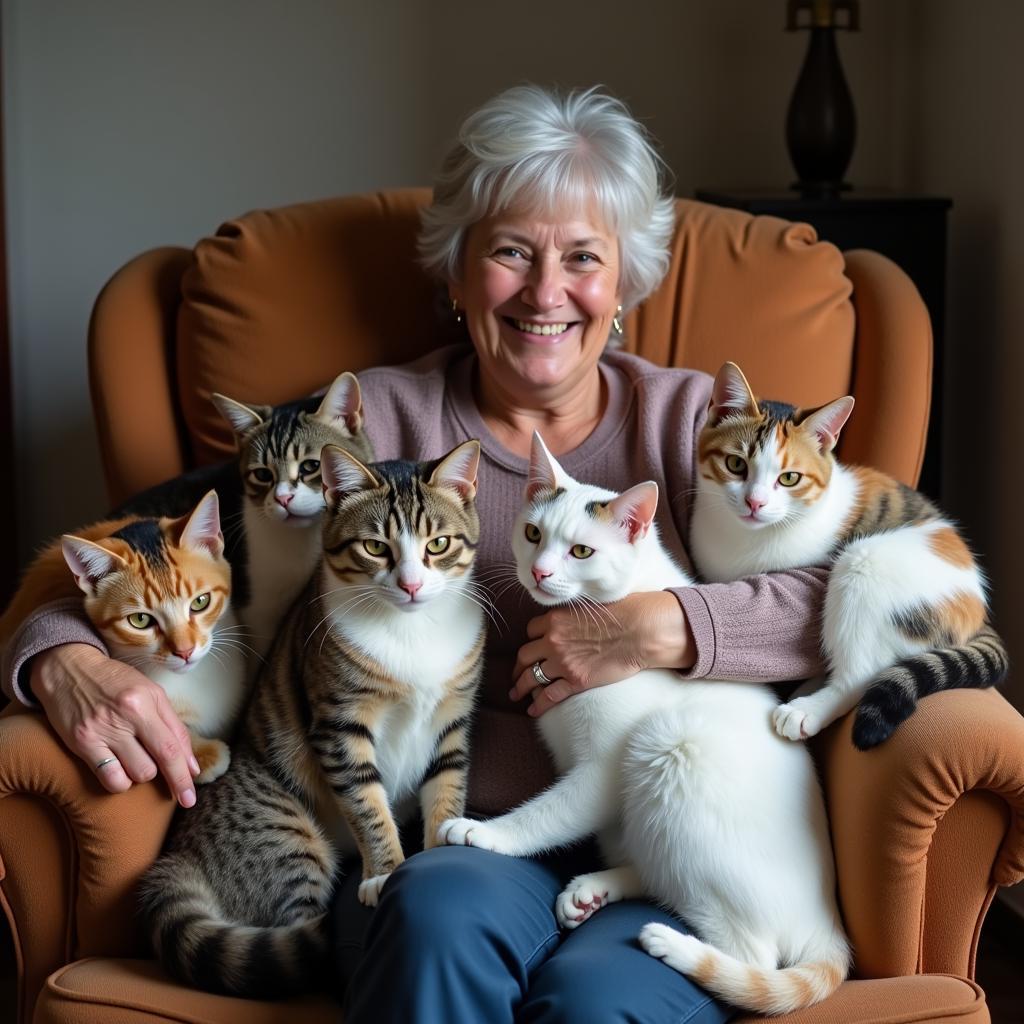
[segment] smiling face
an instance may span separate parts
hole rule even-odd
[[[571,391],[588,381],[605,347],[619,303],[619,247],[616,237],[595,218],[578,214],[564,219],[508,211],[479,221],[467,232],[461,281],[450,283],[450,294],[464,312],[485,382],[497,384],[504,392],[528,407],[535,404],[538,388],[553,397]]]

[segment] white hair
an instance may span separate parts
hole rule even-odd
[[[600,216],[604,227],[617,236],[620,253],[620,293],[626,310],[638,304],[655,289],[667,270],[675,215],[674,200],[661,192],[661,161],[646,133],[621,101],[599,91],[598,87],[561,94],[525,84],[500,93],[467,117],[434,182],[433,202],[423,211],[418,246],[424,268],[444,280],[459,281],[466,232],[476,221],[509,208],[563,216],[567,208]]]

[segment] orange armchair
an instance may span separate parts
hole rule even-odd
[[[231,439],[208,401],[212,390],[259,402],[280,402],[314,390],[342,370],[403,361],[455,337],[436,312],[436,291],[415,264],[416,209],[429,197],[424,190],[403,190],[253,213],[228,223],[193,249],[154,249],[130,262],[111,279],[97,300],[89,335],[93,403],[111,503],[230,450]],[[841,905],[856,955],[855,975],[828,1001],[782,1019],[788,1022],[988,1021],[984,994],[972,980],[979,930],[996,888],[1024,878],[1024,719],[994,691],[957,691],[929,699],[886,745],[865,754],[853,749],[846,718],[815,743],[832,824]],[[759,392],[810,406],[849,391],[859,403],[842,441],[841,458],[877,466],[912,484],[921,465],[930,390],[931,336],[926,310],[909,279],[887,259],[864,250],[842,254],[807,227],[681,200],[671,268],[663,286],[625,322],[629,348],[656,362],[715,371],[726,358],[739,362]],[[159,782],[112,797],[67,753],[40,716],[19,708],[0,715],[0,898],[12,929],[17,957],[20,1024],[57,1022],[268,1021],[336,1021],[339,1010],[324,998],[274,1004],[195,993],[169,980],[152,960],[134,918],[134,887],[161,846],[174,806]]]

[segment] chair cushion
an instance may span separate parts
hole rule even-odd
[[[192,990],[170,981],[153,961],[90,958],[67,965],[50,976],[36,1006],[33,1024],[151,1024],[160,1020],[201,1024],[273,1024],[286,1018],[290,1024],[338,1024],[339,1007],[325,999],[306,999],[275,1003],[218,996]],[[901,978],[847,982],[829,1000],[803,1011],[771,1019],[779,1024],[902,1024],[913,1022],[945,1022],[961,1024],[983,1024],[989,1020],[983,992],[975,983],[949,975],[925,975]],[[734,1024],[752,1024],[765,1018],[738,1017]]]

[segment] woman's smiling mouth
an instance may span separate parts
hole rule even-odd
[[[576,324],[567,322],[548,322],[542,323],[522,320],[507,316],[502,319],[518,331],[535,336],[561,336]]]

